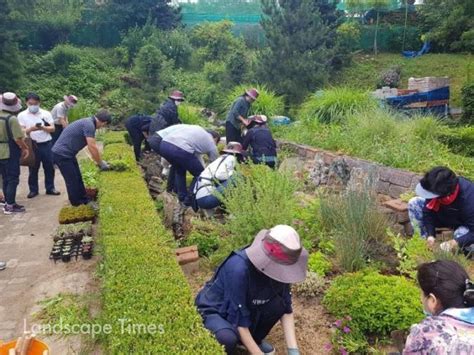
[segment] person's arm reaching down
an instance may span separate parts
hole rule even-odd
[[[289,354],[295,355],[299,354],[296,338],[294,317],[293,313],[287,313],[282,316],[281,320],[280,320],[283,328],[285,339]]]
[[[92,157],[92,158],[96,163],[102,170],[108,170],[109,168],[108,164],[104,161],[102,160],[96,143],[96,139],[92,137],[86,137],[87,145],[89,151]]]
[[[246,348],[249,353],[253,355],[256,354],[263,354],[263,353],[253,338],[248,327],[238,327],[239,336],[242,343]]]

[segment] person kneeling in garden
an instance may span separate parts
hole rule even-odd
[[[264,115],[255,115],[252,119],[248,127],[252,127],[248,131],[243,140],[243,147],[246,151],[250,146],[252,161],[256,164],[265,164],[273,169],[275,168],[277,159],[276,144],[273,138],[270,130],[267,125],[267,117]]]
[[[415,230],[419,229],[422,237],[427,239],[428,245],[433,246],[435,241],[435,228],[450,228],[454,230],[454,239],[441,244],[441,249],[449,251],[459,247],[467,251],[473,251],[474,247],[474,184],[470,181],[462,177],[458,177],[454,172],[445,167],[436,167],[425,174],[416,188],[416,192],[418,196],[410,200],[408,204],[409,215],[412,224]]]
[[[242,158],[243,149],[241,144],[237,142],[229,142],[222,151],[223,154],[217,159],[207,166],[198,178],[193,190],[197,206],[193,206],[193,208],[197,207],[203,209],[213,209],[222,204],[218,196],[216,196],[216,192],[222,194],[230,182],[235,170],[235,166]]]
[[[419,265],[417,279],[422,291],[421,296],[424,313],[428,315],[421,323],[413,326],[408,337],[403,354],[474,354],[474,286],[467,273],[460,265],[453,261],[441,260]]]
[[[288,355],[299,355],[296,339],[290,284],[303,281],[306,277],[308,256],[308,252],[301,245],[299,235],[292,227],[285,225],[278,225],[269,230],[263,230],[259,232],[250,246],[231,253],[219,267],[213,277],[198,294],[195,302],[199,312],[203,318],[204,326],[211,331],[219,342],[224,346],[227,353],[231,354],[239,344],[243,345],[250,354],[274,354],[274,348],[263,340],[276,323],[281,321],[288,349]]]

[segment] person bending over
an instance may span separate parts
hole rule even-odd
[[[418,196],[409,200],[408,207],[410,220],[415,230],[419,230],[422,237],[427,239],[428,245],[433,246],[435,241],[435,228],[450,228],[454,230],[454,239],[440,244],[443,250],[448,251],[459,248],[469,251],[473,249],[474,239],[474,184],[465,178],[456,176],[454,172],[448,168],[444,167],[435,167],[425,174],[416,187],[416,192]]]
[[[277,160],[276,144],[273,138],[270,130],[267,125],[267,117],[264,115],[257,115],[252,118],[251,125],[252,126],[244,137],[243,144],[243,149],[246,150],[250,148],[252,160],[255,164],[264,164],[273,169],[275,168]]]

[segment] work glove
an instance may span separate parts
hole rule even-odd
[[[295,348],[288,348],[287,351],[288,351],[288,355],[300,355],[299,349]]]
[[[99,164],[99,167],[101,171],[106,171],[110,170],[110,166],[109,165],[106,161],[102,160]]]

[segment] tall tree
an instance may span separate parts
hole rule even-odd
[[[420,11],[422,16],[424,29],[427,33],[427,38],[432,41],[438,49],[450,51],[463,51],[474,52],[474,0],[425,0],[423,5],[420,6]]]
[[[333,60],[337,56],[336,31],[339,16],[335,6],[324,0],[262,0],[262,26],[265,32],[267,47],[261,54],[261,72],[266,82],[280,94],[285,95],[289,102],[296,103],[302,100],[306,94],[322,86],[327,80],[332,68]]]
[[[0,92],[17,90],[20,86],[23,72],[20,53],[18,48],[17,37],[17,33],[13,30],[14,26],[12,19],[11,21],[9,3],[5,0],[0,0],[0,82]]]
[[[158,27],[165,30],[174,28],[178,26],[181,18],[180,12],[180,8],[173,6],[171,0],[108,0],[103,7],[102,16],[104,16],[109,20],[108,22],[112,24],[119,30],[126,30],[131,27],[144,25],[149,17],[155,22]]]

